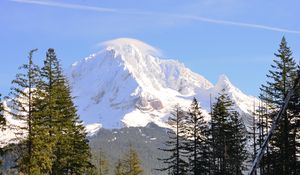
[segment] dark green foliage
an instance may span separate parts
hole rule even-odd
[[[53,145],[49,147],[53,154],[48,158],[52,160],[51,174],[83,174],[93,167],[90,162],[90,155],[88,143],[86,136],[85,129],[76,112],[77,112],[72,100],[70,89],[65,78],[62,74],[62,70],[58,60],[53,49],[49,49],[47,53],[41,73],[42,77],[39,88],[44,97],[40,103],[41,104],[45,103],[40,111],[44,113],[42,126],[46,128],[48,132],[46,134],[50,138],[49,142],[44,142],[44,144]]]
[[[33,63],[32,58],[33,53],[36,49],[30,51],[28,59],[28,63],[23,65],[19,68],[21,72],[16,75],[16,79],[12,81],[13,87],[11,88],[10,99],[11,102],[9,107],[13,110],[9,113],[16,118],[26,123],[26,125],[20,128],[22,132],[25,131],[24,130],[28,132],[27,136],[24,143],[24,147],[27,151],[20,156],[18,165],[21,172],[31,174],[32,172],[32,167],[36,165],[33,159],[33,138],[34,134],[33,134],[32,130],[34,126],[32,124],[34,119],[33,115],[34,109],[33,99],[36,95],[36,91],[35,89],[38,81],[39,75],[39,70],[38,66]],[[18,133],[17,135],[20,135],[21,139],[24,137],[22,133]],[[10,127],[15,127],[14,125]]]
[[[257,137],[258,139],[257,132],[257,126],[256,117],[258,114],[260,109],[257,110],[255,105],[255,101],[254,100],[253,109],[252,116],[252,120],[251,126],[250,128],[251,130],[252,131],[248,132],[249,136],[249,141],[253,143],[249,146],[251,146],[253,150],[252,149],[251,162],[253,162],[254,161],[257,153]],[[257,171],[254,171],[254,175],[257,175]]]
[[[273,160],[266,165],[260,168],[265,170],[267,165],[270,169],[269,173],[273,174],[275,173],[284,175],[291,174],[299,174],[299,159],[296,158],[299,152],[299,140],[297,140],[297,134],[299,136],[299,127],[296,125],[299,125],[299,101],[300,97],[299,90],[295,90],[297,91],[291,99],[287,109],[282,119],[276,129],[273,136],[270,141],[269,147],[270,151],[269,151],[267,159]],[[272,120],[277,113],[281,106],[284,102],[285,97],[292,86],[296,77],[297,73],[297,66],[292,56],[292,53],[290,49],[287,45],[285,38],[283,37],[280,44],[280,47],[275,55],[274,64],[270,66],[272,68],[267,76],[268,78],[266,85],[262,85],[261,90],[262,92],[260,96],[261,100],[268,105],[267,107],[268,111],[267,116],[268,120]]]
[[[217,99],[215,104],[213,104],[212,115],[211,120],[212,128],[211,132],[213,139],[211,146],[213,151],[211,157],[213,157],[214,166],[212,170],[212,174],[237,175],[241,174],[244,167],[243,164],[247,157],[247,153],[245,149],[246,139],[245,129],[243,124],[240,120],[239,115],[237,111],[233,110],[233,102],[229,98],[227,94],[223,91]]]
[[[165,143],[165,148],[158,148],[163,151],[170,153],[170,156],[166,158],[158,158],[167,166],[158,170],[162,171],[166,171],[171,175],[182,175],[187,174],[188,166],[186,160],[186,153],[187,153],[184,148],[185,148],[186,139],[184,138],[186,133],[185,128],[185,116],[183,111],[177,106],[174,114],[173,112],[171,117],[169,117],[168,124],[174,128],[175,132],[170,130],[166,132],[168,132],[169,138]]]
[[[189,111],[185,120],[185,136],[187,140],[186,139],[185,149],[187,153],[186,154],[189,161],[189,173],[194,175],[209,174],[209,153],[210,151],[208,143],[208,126],[206,122],[202,113],[201,113],[199,105],[196,99],[194,98],[189,110]]]
[[[125,172],[126,175],[142,175],[143,173],[143,168],[141,167],[140,160],[138,154],[135,149],[131,146],[130,145],[128,153],[124,157],[122,165],[123,165]]]
[[[138,154],[134,148],[130,144],[128,153],[125,154],[123,159],[118,159],[118,162],[117,160],[116,165],[114,171],[114,175],[143,175],[143,171],[144,172],[142,167],[140,161]]]
[[[70,89],[64,76],[58,60],[53,49],[49,49],[46,55],[43,68],[40,70],[32,61],[32,53],[36,50],[32,50],[29,55],[29,63],[21,66],[22,73],[17,74],[16,78],[13,82],[14,86],[11,92],[11,104],[10,106],[12,110],[11,114],[18,119],[26,122],[26,127],[19,128],[28,132],[27,137],[24,142],[20,142],[19,147],[26,151],[22,151],[18,163],[18,168],[21,173],[33,175],[46,175],[53,174],[57,175],[70,174],[74,175],[93,174],[94,170],[90,160],[91,156],[84,126],[80,120],[72,100]]]
[[[258,117],[257,126],[258,131],[257,146],[259,148],[261,148],[265,138],[267,135],[269,131],[269,127],[271,124],[270,118],[268,116],[268,104],[266,103],[264,104],[260,104],[258,109],[257,112]],[[260,166],[259,170],[261,174],[270,174],[270,161],[273,161],[271,160],[270,159],[270,153],[269,155],[270,150],[269,145],[267,145],[265,154],[262,158],[261,163],[260,161]]]

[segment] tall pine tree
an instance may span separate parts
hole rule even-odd
[[[186,139],[184,138],[185,134],[184,126],[185,116],[184,112],[177,106],[176,107],[175,112],[174,114],[173,112],[171,117],[169,117],[168,124],[176,131],[168,130],[167,132],[169,136],[169,141],[168,139],[165,143],[165,148],[158,148],[161,150],[169,154],[170,156],[166,158],[159,158],[159,159],[161,162],[167,166],[165,167],[157,170],[162,171],[166,171],[171,175],[183,175],[187,174],[187,167],[186,156],[186,152],[184,149],[185,145],[185,141]]]
[[[90,160],[90,152],[88,142],[86,135],[85,129],[77,114],[77,111],[72,100],[70,88],[64,76],[63,76],[61,67],[54,51],[54,49],[49,49],[46,56],[42,70],[42,79],[40,86],[41,91],[44,92],[45,97],[43,98],[44,106],[43,110],[44,116],[43,124],[48,130],[48,134],[51,139],[51,142],[54,143],[52,149],[53,153],[52,158],[52,163],[51,174],[83,174],[89,171],[92,167]]]
[[[122,161],[122,160],[119,159],[116,164],[114,172],[114,175],[126,175],[126,173],[124,165]]]
[[[187,152],[187,156],[189,161],[189,167],[190,174],[198,175],[205,174],[209,174],[209,157],[208,134],[208,127],[203,115],[200,110],[200,108],[196,98],[194,98],[192,103],[187,114],[187,116],[185,120],[185,131],[186,143],[185,148]]]
[[[295,93],[291,99],[287,109],[283,116],[283,117],[276,129],[272,138],[270,141],[270,150],[269,159],[271,159],[271,174],[280,174],[284,175],[293,174],[299,174],[299,171],[297,169],[297,162],[299,162],[296,157],[297,157],[297,144],[299,144],[299,140],[296,139],[297,131],[298,130],[296,126],[299,121],[299,109],[297,109],[297,104],[299,104],[299,93]],[[274,64],[270,66],[272,68],[267,76],[268,78],[266,85],[262,85],[261,89],[262,93],[261,93],[260,97],[263,102],[268,104],[268,117],[271,121],[275,116],[284,102],[284,100],[290,88],[293,86],[294,80],[297,74],[297,66],[292,56],[292,52],[288,46],[285,37],[283,37],[280,44],[278,51],[275,55]]]
[[[269,130],[269,127],[271,124],[270,118],[268,116],[268,104],[266,103],[262,104],[261,102],[257,110],[258,116],[257,127],[258,131],[258,135],[257,144],[258,148],[261,148],[265,138],[266,138],[267,135]],[[266,148],[266,152],[264,153],[260,164],[259,169],[260,174],[270,174],[270,166],[269,143]]]
[[[102,150],[100,149],[99,153],[98,162],[98,175],[106,175],[110,174],[109,167],[109,162],[106,158],[106,156]]]
[[[34,134],[32,130],[33,130],[33,125],[34,116],[33,118],[34,106],[33,99],[36,95],[36,86],[38,81],[39,75],[39,70],[38,66],[34,64],[32,59],[33,53],[38,49],[34,49],[29,52],[28,63],[23,65],[19,68],[21,72],[17,74],[15,80],[12,81],[13,86],[12,86],[9,99],[11,103],[9,106],[11,110],[10,113],[12,115],[17,119],[24,122],[26,124],[18,128],[22,132],[17,134],[22,141],[24,134],[24,129],[27,134],[25,141],[19,145],[21,145],[25,151],[23,151],[18,161],[19,171],[26,174],[33,174],[33,168],[35,161],[33,158],[33,138]]]
[[[125,169],[125,174],[128,175],[142,175],[143,173],[143,171],[138,154],[134,148],[130,144],[129,151],[125,157],[123,165]]]
[[[213,151],[211,157],[213,157],[214,167],[211,174],[236,175],[241,175],[244,167],[243,164],[247,157],[247,153],[245,149],[246,139],[246,135],[244,126],[240,119],[238,112],[233,109],[234,105],[233,103],[223,89],[222,93],[216,99],[216,101],[213,105],[211,120],[213,121],[212,125],[213,125],[211,132],[213,139],[211,146]]]

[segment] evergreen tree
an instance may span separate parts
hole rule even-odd
[[[88,142],[86,135],[85,129],[77,114],[77,111],[72,100],[70,88],[64,76],[63,76],[61,67],[54,51],[54,49],[49,49],[46,56],[42,70],[42,80],[39,87],[41,92],[45,94],[40,104],[44,104],[42,110],[40,110],[43,116],[43,127],[47,128],[47,134],[50,139],[48,143],[44,142],[46,144],[52,143],[52,161],[51,174],[84,174],[92,168],[90,161],[90,152]]]
[[[258,120],[257,124],[258,134],[257,144],[260,149],[268,133],[269,127],[271,125],[271,121],[269,120],[268,115],[267,104],[262,105],[261,103],[257,111],[258,115]],[[266,152],[263,156],[260,165],[259,170],[260,174],[270,174],[270,163],[269,158],[270,160],[269,149],[269,145],[267,145]]]
[[[109,163],[107,159],[106,158],[105,154],[100,150],[99,154],[98,165],[98,174],[101,175],[106,175],[110,174],[109,169]]]
[[[186,134],[185,136],[187,139],[186,143],[185,148],[187,151],[187,156],[189,160],[190,174],[198,175],[205,174],[209,174],[209,157],[208,134],[208,127],[200,110],[200,108],[196,98],[194,98],[189,110],[188,114],[185,120],[185,130]]]
[[[130,144],[130,146],[129,151],[124,160],[124,162],[123,164],[125,168],[126,175],[141,175],[143,174],[143,170],[140,164],[140,160],[138,156],[138,154]]]
[[[242,170],[246,169],[245,168],[244,163],[248,156],[248,152],[246,150],[246,141],[247,141],[245,125],[244,124],[241,120],[239,113],[236,111],[234,111],[230,118],[229,122],[231,138],[228,141],[228,161],[232,171],[232,174],[242,174]]]
[[[294,117],[290,120],[291,125],[290,129],[291,127],[290,135],[292,139],[291,140],[291,144],[292,146],[291,151],[293,156],[293,161],[291,161],[291,174],[300,174],[300,116],[300,86],[298,83],[297,88],[295,94],[293,97],[291,106],[292,106],[291,112]]]
[[[114,174],[117,175],[126,175],[125,169],[122,161],[119,159],[117,162],[115,169],[115,170]]]
[[[185,159],[185,155],[186,153],[184,150],[185,145],[185,141],[184,137],[185,135],[184,124],[185,116],[183,111],[177,106],[176,109],[175,113],[172,113],[171,117],[169,117],[168,124],[176,131],[168,130],[167,132],[169,136],[169,140],[165,142],[165,147],[167,148],[158,148],[161,150],[170,154],[170,156],[166,158],[159,158],[166,166],[165,168],[157,169],[160,171],[167,171],[171,175],[183,175],[187,174],[187,163]]]
[[[251,129],[252,131],[248,133],[250,137],[249,141],[250,140],[252,141],[252,145],[251,146],[253,147],[252,162],[253,162],[256,156],[257,152],[257,132],[256,134],[257,129],[257,125],[256,118],[257,114],[259,111],[260,110],[256,110],[255,101],[254,102],[253,106],[252,119],[252,124]],[[256,172],[255,170],[254,175],[257,175],[257,171]]]
[[[35,161],[33,158],[33,137],[34,135],[32,131],[33,127],[32,123],[34,119],[33,115],[34,109],[33,99],[36,95],[36,90],[35,90],[38,80],[39,74],[39,70],[38,66],[34,64],[32,59],[33,53],[38,49],[34,49],[29,52],[28,63],[23,65],[19,68],[21,72],[16,75],[16,79],[12,81],[12,86],[9,98],[11,102],[9,106],[11,110],[10,114],[14,116],[17,119],[25,122],[25,126],[17,128],[22,132],[16,134],[20,136],[20,140],[24,138],[24,129],[27,133],[26,140],[22,142],[21,145],[25,151],[22,154],[19,159],[18,164],[20,172],[27,174],[33,174],[32,168],[34,165]]]
[[[233,103],[223,89],[223,90],[219,97],[217,97],[215,104],[213,104],[212,114],[213,128],[211,132],[212,136],[214,139],[211,144],[213,152],[212,155],[215,166],[213,170],[212,169],[212,174],[235,175],[241,174],[244,167],[243,164],[247,157],[247,153],[245,149],[246,139],[245,129],[243,124],[240,119],[238,112],[233,109]]]
[[[299,109],[297,109],[297,104],[299,104],[299,93],[295,93],[291,99],[287,109],[283,116],[283,119],[282,119],[274,132],[274,134],[270,141],[270,150],[269,159],[272,160],[270,165],[271,169],[271,174],[280,174],[284,175],[291,174],[300,174],[297,171],[297,162],[299,162],[299,158],[297,161],[297,151],[299,142],[296,138],[297,132],[297,123],[299,123]],[[288,46],[284,36],[280,44],[280,48],[278,49],[278,53],[275,53],[276,59],[274,59],[274,64],[271,66],[272,68],[267,76],[268,78],[266,85],[262,85],[261,90],[262,92],[260,96],[261,100],[269,105],[268,108],[269,108],[268,117],[271,121],[275,116],[280,108],[284,103],[284,100],[290,88],[292,87],[297,74],[297,66],[292,56],[292,52]]]

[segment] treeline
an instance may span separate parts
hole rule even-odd
[[[89,175],[93,173],[94,167],[90,161],[91,154],[84,126],[80,120],[75,107],[73,103],[69,85],[64,75],[58,59],[56,56],[54,49],[48,49],[43,65],[41,67],[35,64],[32,58],[36,49],[30,51],[28,58],[28,62],[19,68],[20,72],[12,82],[12,86],[10,94],[7,98],[7,102],[9,109],[8,113],[20,121],[20,126],[9,126],[21,131],[15,135],[19,138],[18,149],[19,153],[15,161],[16,167],[14,167],[17,174],[30,175]],[[4,110],[1,105],[0,110]],[[0,116],[2,125],[2,116]]]
[[[178,175],[193,174],[198,175],[205,174],[220,174],[225,175],[242,174],[243,170],[245,170],[245,161],[248,156],[246,149],[247,134],[243,123],[241,120],[238,112],[234,110],[234,105],[227,94],[226,94],[224,89],[217,98],[215,103],[212,105],[211,118],[210,122],[206,122],[196,99],[194,99],[187,113],[178,107],[177,107],[167,123],[175,129],[175,132],[169,130],[169,140],[165,142],[165,147],[159,149],[170,153],[170,156],[165,158],[159,158],[167,166],[157,171],[166,171],[171,175]]]
[[[169,140],[167,140],[164,147],[158,149],[170,153],[170,157],[159,158],[166,167],[157,171],[164,171],[171,175],[183,175],[187,174],[200,175],[236,175],[245,174],[249,168],[270,129],[273,119],[280,109],[289,90],[293,85],[300,67],[295,61],[284,37],[283,37],[273,63],[267,75],[268,80],[267,83],[261,86],[260,103],[258,109],[254,109],[253,120],[250,133],[247,131],[239,113],[234,110],[234,104],[223,89],[212,105],[210,114],[211,118],[209,122],[205,121],[199,105],[195,98],[187,113],[177,106],[169,120],[169,125],[173,127],[174,131],[169,131]],[[283,119],[279,124],[265,152],[262,160],[255,174],[270,175],[276,174],[281,175],[292,175],[300,174],[300,86],[297,84],[297,89],[292,97],[284,114]],[[246,148],[247,138],[251,144],[251,151]]]

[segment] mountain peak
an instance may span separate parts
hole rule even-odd
[[[216,87],[220,90],[223,89],[230,89],[232,86],[233,88],[233,86],[229,79],[225,74],[221,74],[219,77],[218,81],[215,86]]]
[[[107,41],[100,43],[100,46],[104,47],[107,50],[113,50],[118,52],[122,55],[124,53],[129,54],[127,53],[139,52],[144,55],[145,54],[149,54],[157,56],[161,55],[160,50],[146,43],[136,39],[130,38],[118,38],[116,39],[115,39]]]
[[[229,79],[225,74],[221,74],[219,77],[219,81],[229,81]]]

